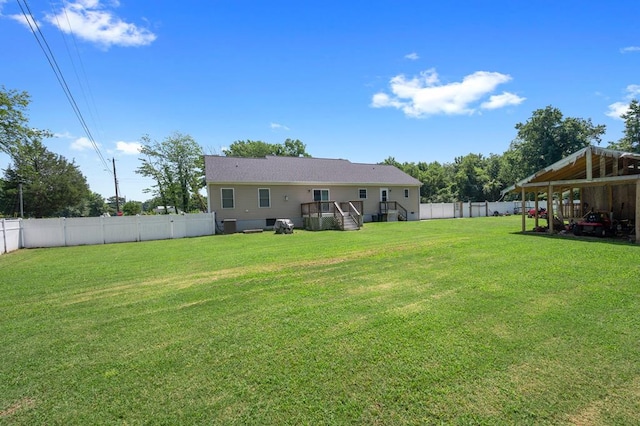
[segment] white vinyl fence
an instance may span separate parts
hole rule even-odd
[[[79,218],[28,219],[24,220],[2,220],[0,227],[0,250],[1,254],[21,248],[52,247],[103,244],[125,242],[132,242],[214,235],[216,227],[215,220],[215,213],[202,213],[200,214],[108,217]]]
[[[8,219],[0,219],[0,254],[2,254],[16,250],[20,248],[20,220]]]
[[[520,214],[522,206],[522,201],[494,202],[467,202],[445,203],[426,203],[420,204],[420,220],[426,220],[430,219],[483,217],[496,215],[516,214]],[[526,209],[534,208],[535,204],[532,200],[525,203]],[[546,208],[546,201],[539,201],[539,208]]]

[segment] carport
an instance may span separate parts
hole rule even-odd
[[[538,198],[545,193],[548,201],[548,218],[558,217],[562,220],[581,218],[590,211],[606,212],[616,221],[629,223],[634,226],[636,236],[640,235],[640,212],[637,207],[640,203],[640,154],[609,149],[592,146],[588,146],[518,182],[514,185],[504,190],[502,194],[511,193],[520,193],[522,201],[522,232],[526,231],[525,201],[530,194],[534,194],[535,207],[538,211]],[[549,232],[554,232],[554,220],[549,220]],[[539,222],[536,216],[536,228]],[[579,194],[576,198],[575,193]]]

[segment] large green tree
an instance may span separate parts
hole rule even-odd
[[[611,143],[610,147],[621,150],[638,153],[640,152],[640,104],[636,98],[630,102],[627,112],[626,112],[620,116],[625,122],[625,127],[623,137],[616,143]]]
[[[122,211],[125,215],[131,216],[134,216],[139,214],[142,213],[142,203],[135,201],[129,201],[123,204]]]
[[[524,123],[518,123],[515,127],[518,132],[516,138],[511,144],[509,150],[518,153],[511,158],[520,162],[516,166],[518,172],[516,178],[521,179],[560,160],[566,156],[593,143],[599,144],[605,131],[605,125],[595,125],[588,119],[564,117],[559,109],[548,105],[547,108],[535,110],[531,118]]]
[[[146,191],[160,198],[165,208],[171,206],[175,208],[176,213],[180,210],[187,212],[195,210],[205,210],[206,206],[199,192],[204,186],[204,161],[203,150],[191,136],[176,132],[160,142],[151,140],[149,136],[142,136],[141,165],[135,172],[152,179],[156,182],[154,186]],[[191,201],[194,197],[198,201],[198,205],[193,206]]]
[[[3,190],[0,194],[0,206],[6,215],[14,215],[20,211],[19,197],[20,187],[22,187],[22,195],[25,217],[49,217],[63,215],[67,212],[76,211],[79,204],[91,194],[85,178],[75,164],[48,150],[38,139],[12,145],[11,150],[12,164],[5,170],[3,179],[1,183]]]
[[[469,154],[463,157],[457,157],[454,162],[455,171],[454,180],[454,186],[457,199],[463,201],[485,201],[492,195],[484,191],[492,192],[493,189],[490,183],[491,179],[488,172],[487,161],[481,154]]]
[[[306,145],[298,140],[286,139],[283,144],[272,144],[261,141],[254,141],[250,140],[242,141],[236,141],[231,144],[228,149],[223,150],[223,154],[230,157],[253,157],[255,158],[264,157],[268,155],[281,156],[304,157],[311,157],[306,151]]]
[[[0,152],[4,152],[11,155],[13,150],[18,149],[20,145],[32,140],[39,140],[51,134],[45,130],[34,129],[29,125],[26,111],[30,102],[30,98],[28,92],[21,92],[14,90],[7,90],[4,86],[0,86]]]

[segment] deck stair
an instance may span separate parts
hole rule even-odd
[[[360,228],[355,218],[349,214],[346,214],[344,218],[344,223],[343,228],[342,230],[346,231],[350,231],[359,230]]]

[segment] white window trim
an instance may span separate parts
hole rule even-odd
[[[368,199],[368,192],[367,188],[359,188],[358,191],[358,199]],[[361,190],[362,191],[364,191],[365,195],[365,197],[363,198],[360,197]]]
[[[311,190],[312,196],[312,200],[315,201],[325,201],[323,202],[329,201],[331,200],[330,196],[330,192],[329,188],[315,188]],[[326,191],[327,193],[327,200],[315,200],[314,193],[315,195],[315,191]]]
[[[235,209],[236,202],[235,201],[235,189],[233,188],[222,188],[220,189],[221,203],[221,208],[224,209],[230,210]],[[232,192],[232,200],[233,206],[231,207],[225,207],[224,204],[223,190],[231,190]]]
[[[271,208],[271,197],[270,188],[258,188],[258,208]],[[260,191],[262,191],[265,190],[268,192],[268,197],[267,202],[268,200],[268,205],[266,206],[261,206],[261,202]]]

